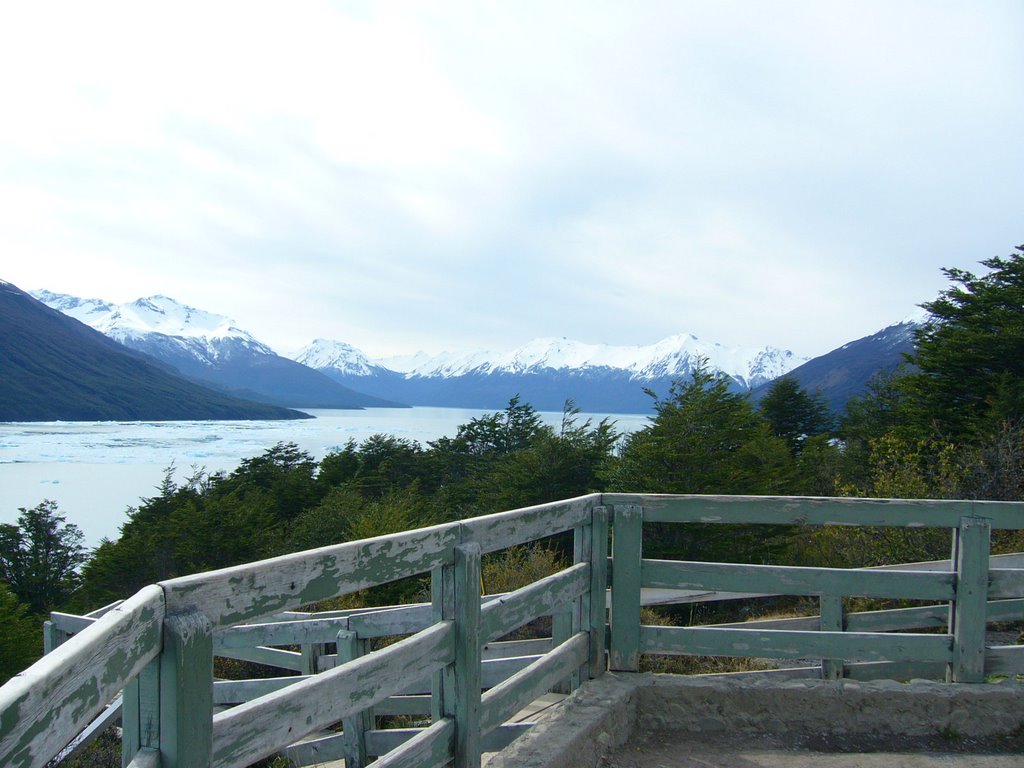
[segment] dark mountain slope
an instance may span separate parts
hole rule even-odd
[[[813,359],[794,369],[788,375],[796,379],[802,387],[811,392],[820,391],[833,411],[842,414],[849,399],[864,392],[867,383],[876,372],[893,370],[903,362],[903,354],[913,352],[913,331],[921,325],[914,321],[905,321],[888,327],[874,334],[848,343],[826,354]],[[760,386],[752,391],[752,399],[759,400],[769,389],[769,383]]]
[[[307,417],[297,411],[237,399],[192,383],[167,372],[143,356],[129,350],[78,321],[49,308],[11,284],[0,282],[0,421],[258,419],[290,419]]]

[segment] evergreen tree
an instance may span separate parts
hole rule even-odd
[[[770,425],[773,433],[784,440],[794,456],[799,454],[807,438],[827,433],[832,429],[834,419],[821,393],[810,394],[806,389],[802,388],[794,377],[787,375],[776,379],[770,385],[768,391],[759,404],[759,410]]]
[[[942,270],[955,285],[941,293],[936,300],[922,305],[931,314],[931,321],[915,334],[915,353],[909,358],[919,371],[904,380],[913,407],[912,416],[919,430],[927,431],[934,427],[949,436],[994,429],[1002,421],[1020,423],[1024,418],[1024,246],[1020,246],[1007,258],[991,258],[980,263],[991,271],[980,277],[968,271],[952,268]]]
[[[41,623],[28,613],[28,606],[20,601],[4,582],[0,582],[0,626],[4,627],[0,635],[0,685],[41,657],[42,647]]]
[[[610,484],[618,491],[713,494],[779,492],[790,483],[792,466],[785,443],[771,434],[768,424],[754,409],[746,395],[732,392],[725,374],[709,372],[703,365],[693,371],[690,381],[674,381],[666,398],[655,400],[656,415],[648,427],[626,437],[618,465],[613,471]]]
[[[66,523],[65,517],[59,513],[55,501],[45,500],[32,509],[19,508],[18,525],[0,524],[0,581],[6,582],[17,597],[28,605],[32,613],[44,613],[64,604],[79,584],[79,569],[85,560],[84,537],[77,525]]]

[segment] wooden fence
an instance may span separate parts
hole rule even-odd
[[[989,539],[992,529],[1024,529],[1024,503],[596,494],[580,498],[314,550],[154,584],[121,603],[82,617],[54,613],[47,627],[47,656],[0,688],[0,766],[44,766],[82,732],[121,717],[123,766],[176,768],[244,766],[279,753],[301,766],[341,758],[352,768],[376,758],[377,766],[479,766],[481,751],[499,748],[521,732],[512,715],[551,689],[567,691],[606,670],[637,671],[642,653],[804,659],[803,666],[781,674],[833,677],[946,677],[956,683],[979,682],[991,674],[1024,674],[1024,646],[985,647],[986,622],[1024,619],[1024,570],[1020,559],[990,561]],[[952,530],[952,561],[900,569],[836,569],[650,560],[642,556],[644,522],[938,527]],[[641,606],[653,590],[669,590],[680,602],[756,594],[811,595],[820,600],[819,616],[730,625],[673,627],[641,625]],[[560,571],[509,594],[480,598],[481,555],[571,532],[574,562]],[[429,575],[430,603],[310,614],[302,606],[400,579]],[[247,660],[286,671],[287,676],[239,681],[213,679],[214,656]],[[844,596],[927,600],[928,606],[843,615]],[[552,616],[550,638],[508,641],[507,634],[541,616]],[[409,727],[378,727],[404,717]],[[383,637],[394,642],[372,648]]]

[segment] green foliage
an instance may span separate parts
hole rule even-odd
[[[666,399],[655,401],[656,414],[650,426],[627,437],[618,463],[611,469],[609,485],[616,491],[712,494],[764,494],[787,493],[796,482],[796,467],[785,441],[773,435],[766,420],[756,412],[746,396],[732,392],[724,375],[711,373],[702,366],[697,368],[688,382],[674,382]],[[786,531],[755,526],[683,525],[645,525],[644,549],[653,555],[683,559],[766,562],[781,545]]]
[[[85,559],[82,533],[76,525],[67,523],[54,501],[45,500],[32,509],[19,508],[18,525],[0,524],[0,580],[6,582],[17,597],[27,603],[32,613],[44,613],[65,603],[79,584],[79,569]]]
[[[807,438],[825,434],[831,431],[834,419],[821,393],[811,394],[799,385],[796,379],[787,375],[774,380],[759,405],[760,412],[768,422],[774,435],[783,439],[793,454],[798,456]]]
[[[510,548],[484,557],[482,565],[482,577],[485,594],[499,594],[513,591],[554,573],[566,567],[565,559],[557,550],[540,545],[530,545]]]
[[[0,685],[24,669],[42,655],[42,642],[41,621],[29,614],[27,605],[21,602],[5,583],[0,580],[0,626],[4,627],[0,635]]]
[[[991,271],[981,277],[965,270],[953,268],[942,270],[954,284],[935,300],[923,305],[931,314],[931,322],[916,333],[913,361],[919,372],[905,378],[905,385],[913,403],[913,413],[919,429],[931,429],[933,425],[946,435],[988,430],[1003,421],[1024,422],[1024,246],[1020,246],[1007,258],[991,258],[980,263]]]
[[[673,381],[667,398],[655,400],[656,415],[650,426],[627,437],[617,466],[612,469],[609,484],[619,491],[680,493],[757,494],[780,492],[793,481],[793,464],[784,441],[772,435],[766,421],[757,414],[746,395],[732,392],[725,375],[712,373],[702,366],[693,371],[690,381]]]

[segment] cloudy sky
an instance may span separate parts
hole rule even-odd
[[[681,331],[732,346],[776,345],[814,356],[900,319],[947,284],[939,269],[1010,253],[1024,234],[1024,3],[878,0],[843,2],[622,2],[551,0],[438,2],[8,3],[0,13],[0,277],[18,285],[121,301],[159,293],[229,317],[281,352],[294,351],[317,336],[349,341],[373,356],[411,352],[512,347],[542,335],[618,344],[647,344]]]

